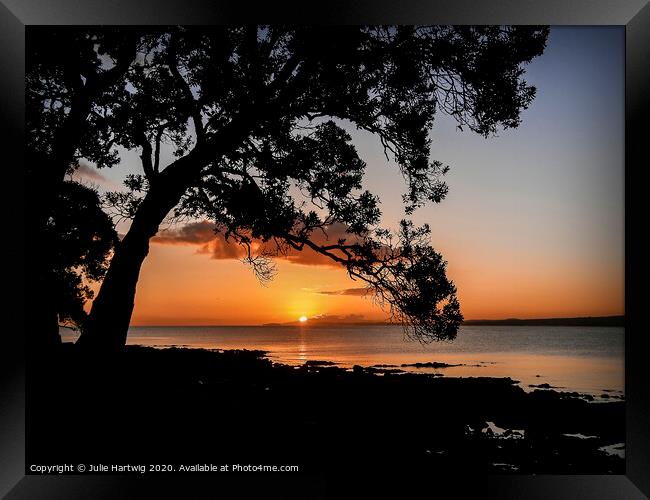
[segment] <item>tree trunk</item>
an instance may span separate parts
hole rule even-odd
[[[45,228],[51,208],[60,192],[67,171],[74,158],[87,124],[87,117],[95,100],[125,75],[136,55],[138,34],[129,31],[124,34],[124,45],[120,50],[114,67],[87,80],[86,85],[74,92],[70,107],[70,111],[61,127],[54,135],[51,146],[53,152],[49,155],[39,154],[35,151],[26,150],[27,184],[36,194],[31,198],[35,201],[30,210],[33,223],[28,242],[30,249],[38,248],[38,236]],[[30,282],[38,284],[39,289],[43,290],[44,300],[32,313],[27,324],[31,325],[28,335],[28,349],[46,350],[61,343],[58,324],[57,298],[52,290],[51,266],[45,257],[39,256],[38,263],[29,275]],[[80,79],[76,66],[72,68],[71,79]]]
[[[125,345],[134,303],[137,283],[141,266],[149,251],[149,239],[154,236],[165,217],[180,201],[186,190],[200,173],[202,167],[209,160],[213,161],[238,145],[249,133],[251,118],[243,113],[239,120],[234,120],[216,136],[212,137],[212,144],[208,146],[196,147],[188,154],[168,166],[153,179],[150,189],[138,209],[130,229],[116,251],[98,294],[94,301],[89,318],[77,343],[80,347],[101,350],[118,350]]]
[[[173,185],[166,181],[166,187],[161,183],[151,188],[138,209],[131,227],[119,245],[112,260],[99,292],[95,299],[88,319],[81,335],[77,342],[80,347],[101,350],[118,350],[126,344],[126,339],[134,304],[137,283],[142,264],[149,251],[149,241],[157,232],[160,224],[172,208],[177,204],[185,190],[181,182]]]

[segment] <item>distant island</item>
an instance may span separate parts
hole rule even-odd
[[[621,327],[625,326],[625,316],[624,315],[612,316],[553,318],[523,319],[516,318],[498,319],[494,320],[486,319],[465,320],[462,324],[469,326],[602,326]],[[268,323],[261,325],[266,327],[281,326],[303,326],[307,324],[311,326],[370,326],[391,325],[392,323],[384,321],[368,320],[357,318],[352,319],[345,317],[343,318],[337,317],[310,318],[305,322],[296,321],[280,323]]]
[[[339,320],[315,318],[309,318],[306,322],[297,321],[285,322],[265,323],[260,326],[265,327],[274,327],[297,326],[308,326],[312,327],[319,326],[389,326],[395,324],[387,321],[365,320],[357,320],[353,321],[347,320]]]
[[[494,320],[478,319],[476,320],[467,320],[462,323],[465,325],[522,326],[621,326],[625,326],[625,316],[621,315],[617,316],[585,317],[559,318],[527,319],[507,318],[509,319]]]

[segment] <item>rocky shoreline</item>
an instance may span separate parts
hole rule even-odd
[[[315,472],[333,466],[356,470],[465,471],[471,472],[537,474],[624,474],[625,409],[623,400],[593,402],[579,394],[538,387],[528,393],[510,378],[461,378],[404,372],[396,367],[367,367],[341,368],[327,361],[313,360],[298,367],[272,363],[262,351],[215,351],[179,348],[157,349],[130,345],[120,354],[98,357],[80,353],[71,345],[64,345],[59,354],[37,362],[28,381],[27,463],[45,463],[49,460],[87,462],[115,459],[159,463],[194,460],[300,464],[302,472]]]

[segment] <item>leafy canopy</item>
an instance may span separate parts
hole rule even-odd
[[[361,186],[366,166],[341,124],[343,120],[378,137],[388,158],[398,166],[405,180],[404,205],[406,216],[427,202],[441,202],[448,190],[443,178],[449,167],[430,159],[429,131],[439,110],[454,117],[460,127],[488,137],[501,128],[518,127],[521,115],[536,93],[523,79],[525,64],[543,52],[549,29],[541,27],[447,26],[291,27],[276,26],[153,29],[139,34],[138,55],[121,82],[94,104],[91,124],[99,145],[89,152],[80,147],[79,151],[101,166],[113,165],[117,146],[140,151],[143,173],[127,179],[128,193],[111,193],[106,201],[123,216],[137,218],[142,199],[169,196],[177,216],[208,217],[220,231],[249,250],[247,260],[263,280],[274,273],[268,258],[283,252],[310,249],[341,263],[352,277],[362,281],[408,330],[420,339],[453,339],[462,318],[454,284],[446,277],[444,259],[429,245],[429,227],[416,228],[406,219],[395,234],[380,228],[379,199]],[[346,236],[322,242],[319,237],[335,224],[346,226]],[[161,166],[162,147],[172,147],[178,160]],[[260,250],[253,252],[253,241],[262,242]]]

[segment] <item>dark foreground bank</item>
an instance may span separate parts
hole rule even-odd
[[[421,472],[482,472],[576,474],[624,474],[624,461],[617,446],[625,441],[623,401],[592,403],[577,395],[542,389],[527,393],[508,378],[449,378],[361,368],[346,370],[324,363],[309,363],[299,368],[271,363],[261,351],[211,351],[196,349],[158,349],[130,346],[119,354],[102,358],[85,355],[71,345],[63,345],[59,353],[33,362],[28,377],[27,408],[27,464],[167,464],[178,470],[179,464],[246,464],[299,465],[301,472],[373,470]]]

